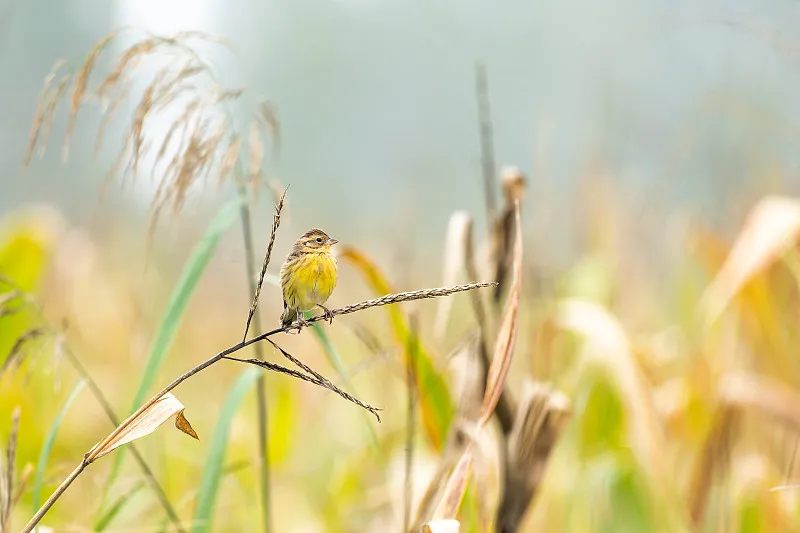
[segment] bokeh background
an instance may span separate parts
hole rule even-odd
[[[159,177],[142,172],[135,182],[115,180],[100,194],[138,100],[124,101],[96,158],[92,155],[102,110],[90,102],[81,110],[66,163],[60,157],[70,96],[56,114],[47,150],[22,171],[42,82],[58,58],[76,69],[99,39],[122,25],[164,34],[197,29],[228,38],[236,51],[206,45],[198,48],[225,86],[245,89],[230,111],[243,125],[258,100],[271,101],[280,122],[280,151],[267,150],[262,176],[267,184],[290,189],[269,272],[275,275],[294,238],[315,226],[368,255],[396,291],[437,286],[446,282],[448,220],[461,209],[474,219],[473,236],[480,250],[487,232],[475,82],[476,62],[486,66],[496,164],[517,166],[527,181],[520,215],[525,253],[519,336],[508,388],[519,395],[526,380],[550,381],[568,396],[573,412],[521,531],[794,531],[800,529],[798,490],[792,487],[797,426],[739,411],[734,425],[717,390],[725,371],[748,371],[785,385],[788,397],[799,383],[795,231],[767,223],[767,233],[786,236],[780,250],[743,246],[765,260],[743,278],[718,322],[707,326],[695,313],[705,289],[719,273],[753,206],[765,196],[798,194],[800,11],[791,1],[510,1],[497,3],[354,0],[284,2],[159,0],[100,2],[92,0],[1,0],[0,16],[0,270],[34,298],[42,308],[0,317],[0,361],[24,332],[45,323],[57,329],[121,416],[128,413],[175,287],[196,246],[222,206],[237,196],[233,181],[196,183],[179,213],[163,215],[150,240],[147,215]],[[407,392],[402,354],[408,349],[393,333],[385,310],[375,309],[324,326],[357,396],[384,409],[379,426],[337,396],[284,376],[267,375],[274,531],[400,531],[402,527]],[[17,467],[41,473],[45,498],[88,449],[112,428],[87,388],[66,409],[43,469],[37,466],[49,432],[78,378],[56,342],[46,341],[29,347],[18,369],[0,376],[0,438],[8,438],[13,407],[21,406]],[[182,315],[151,392],[187,368],[239,340],[250,300],[240,222],[231,218]],[[138,444],[183,520],[190,522],[226,398],[243,367],[223,362],[176,390],[201,440],[197,443],[166,427]],[[114,484],[107,484],[114,460],[105,458],[79,478],[42,522],[58,531],[158,531],[165,524],[163,512],[128,453]],[[251,389],[230,420],[222,479],[210,531],[257,531],[260,527],[254,395]],[[459,342],[476,329],[468,295],[455,295],[446,331],[433,327],[439,304],[429,300],[401,307],[417,317],[420,338],[459,403]],[[626,337],[637,386],[629,388],[602,342],[558,329],[557,310],[567,297],[593,302],[616,319]],[[484,470],[462,507],[462,531],[482,531],[481,513],[493,516],[501,484],[495,456],[501,441],[494,427]],[[342,375],[320,339],[308,331],[281,341],[284,347],[342,386]],[[427,441],[420,425],[415,438],[414,502],[419,500],[445,454]],[[344,261],[331,307],[377,295],[360,270]],[[274,199],[266,184],[251,205],[258,263],[269,238]],[[263,328],[275,327],[281,309],[280,290],[267,282],[262,298]],[[10,519],[16,532],[33,512],[33,473]],[[95,69],[107,74],[132,40],[127,34],[110,44]],[[158,69],[159,56],[140,64],[134,83],[146,84]],[[120,495],[126,503],[101,529],[97,524]],[[171,117],[153,115],[146,128],[167,131]],[[734,429],[720,438],[720,420]]]

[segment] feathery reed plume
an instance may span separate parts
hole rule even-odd
[[[75,128],[80,110],[92,101],[100,102],[103,115],[97,134],[95,156],[99,151],[105,129],[123,101],[129,98],[135,81],[142,75],[140,66],[168,57],[165,65],[159,67],[142,90],[132,114],[129,129],[115,162],[107,174],[104,187],[118,174],[122,183],[139,178],[142,161],[152,155],[152,165],[148,173],[158,181],[151,203],[148,230],[148,247],[162,212],[168,207],[173,215],[180,213],[191,187],[215,174],[219,185],[228,178],[236,162],[240,160],[242,137],[227,106],[243,93],[242,89],[227,89],[222,87],[216,74],[195,49],[195,42],[231,47],[221,38],[201,32],[184,32],[168,37],[143,32],[143,36],[121,52],[112,71],[92,87],[90,80],[99,59],[116,39],[133,29],[123,28],[109,34],[96,44],[76,73],[61,73],[63,61],[58,62],[45,80],[35,114],[24,164],[27,169],[38,144],[40,156],[45,151],[53,118],[58,104],[70,87],[68,119],[63,148],[63,159],[67,160],[70,140]],[[278,122],[271,105],[260,103],[253,114],[248,135],[248,174],[245,178],[255,193],[264,158],[264,138],[273,137],[273,149],[277,148]],[[178,114],[166,132],[161,136],[146,126],[159,114]]]
[[[501,502],[497,513],[496,528],[497,533],[511,533],[516,532],[528,508],[532,503],[543,478],[552,451],[571,415],[568,398],[562,393],[545,384],[528,382],[514,421],[514,427],[507,441],[508,453],[505,468]]]
[[[286,190],[284,190],[275,208],[275,213],[273,216],[273,223],[269,241],[264,258],[256,289],[247,319],[245,331],[242,340],[246,340],[250,325],[252,319],[257,307],[260,294],[267,268],[270,261],[277,231],[280,224],[280,218],[283,207],[286,194]]]

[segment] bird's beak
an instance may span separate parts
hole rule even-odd
[[[333,238],[329,238],[327,241],[327,244],[330,246],[335,244],[339,242],[338,240]]]

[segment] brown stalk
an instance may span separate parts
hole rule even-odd
[[[520,227],[519,203],[517,200],[515,212],[515,232],[513,262],[513,281],[508,302],[505,309],[503,319],[496,338],[492,360],[486,374],[485,392],[478,417],[473,420],[468,420],[466,424],[476,428],[471,440],[466,444],[460,457],[448,478],[437,508],[433,514],[433,518],[440,519],[454,518],[466,489],[474,460],[472,448],[474,443],[483,433],[486,425],[492,416],[505,387],[505,382],[514,351],[518,328],[519,305],[522,286],[522,263],[523,251]]]
[[[736,408],[722,405],[717,412],[711,429],[707,437],[698,462],[693,472],[689,488],[688,501],[691,521],[695,528],[699,528],[704,516],[710,494],[713,479],[722,475],[729,466],[730,456],[730,449],[734,434],[737,430],[740,418],[740,414]]]
[[[491,363],[489,354],[486,331],[488,322],[482,298],[478,292],[470,293],[472,306],[479,332],[478,352],[480,357],[485,383]],[[508,435],[512,429],[514,417],[514,402],[507,388],[504,388],[498,401],[495,412],[504,435]],[[465,266],[467,273],[468,281],[478,280],[477,270],[474,257],[474,245],[471,230],[467,236],[465,250]]]
[[[476,66],[476,94],[478,111],[480,143],[481,147],[481,160],[487,221],[494,220],[496,210],[495,187],[495,177],[496,169],[494,151],[490,104],[488,93],[488,78],[485,66],[479,62]]]
[[[325,315],[316,315],[303,323],[275,329],[229,347],[189,370],[175,379],[133,413],[112,432],[85,454],[82,460],[69,476],[65,479],[25,526],[21,533],[30,533],[47,512],[85,468],[95,461],[101,451],[134,421],[139,416],[162,397],[185,381],[203,370],[247,346],[266,340],[279,333],[284,333],[294,329],[301,329],[311,323],[326,319]],[[353,313],[374,307],[414,300],[445,296],[463,291],[495,286],[494,282],[478,283],[449,287],[426,289],[386,295],[382,297],[353,304],[331,311],[334,316]],[[366,409],[371,407],[342,391],[316,373],[310,376],[284,368],[279,371],[332,390]],[[240,361],[277,371],[278,366],[264,361],[250,359]],[[302,364],[282,350],[283,354],[297,364]],[[376,410],[373,406],[371,412],[377,416]],[[309,368],[303,365],[304,370]]]
[[[0,532],[4,533],[8,530],[10,519],[11,511],[14,499],[14,477],[16,466],[16,453],[21,409],[17,405],[12,414],[12,427],[6,444],[5,471],[3,471],[2,464],[0,464],[0,475],[4,479],[0,479],[0,486],[3,490],[0,493]]]
[[[513,431],[507,441],[507,463],[504,468],[504,475],[501,501],[497,514],[496,533],[513,533],[517,531],[526,512],[533,502],[545,473],[552,451],[571,415],[568,399],[565,395],[547,385],[537,383],[530,386],[517,414]]]
[[[275,208],[275,213],[273,216],[273,223],[270,238],[262,265],[262,267],[256,287],[252,303],[249,312],[243,337],[243,340],[246,340],[252,319],[257,307],[263,282],[270,259],[275,240],[276,233],[280,223],[281,212],[283,208],[286,194],[286,190],[284,190]]]
[[[509,270],[513,261],[513,245],[515,237],[515,214],[522,200],[525,186],[525,179],[521,172],[514,167],[509,167],[504,170],[502,178],[502,185],[505,200],[503,210],[494,222],[492,234],[492,242],[493,258],[495,262],[495,279],[499,284],[493,293],[495,304],[499,305]]]

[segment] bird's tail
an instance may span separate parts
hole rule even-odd
[[[289,326],[295,321],[297,317],[297,313],[295,309],[285,306],[284,310],[281,316],[281,322],[283,327]]]

